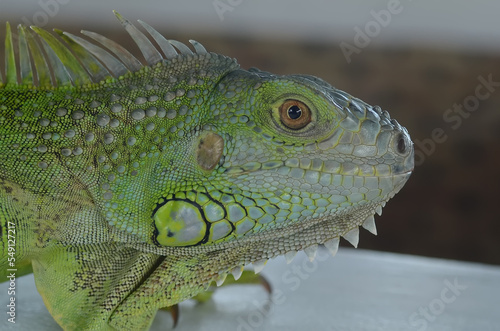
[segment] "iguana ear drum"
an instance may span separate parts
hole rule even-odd
[[[206,132],[200,136],[196,152],[196,157],[198,165],[203,169],[209,171],[213,170],[219,162],[223,154],[224,145],[224,141],[222,137],[216,133],[210,132]]]
[[[201,213],[198,205],[190,201],[184,200],[170,200],[157,209],[153,217],[156,229],[158,233],[156,239],[161,246],[188,246],[197,244],[205,237],[207,225]]]

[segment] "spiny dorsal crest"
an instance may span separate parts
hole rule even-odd
[[[97,83],[138,71],[145,66],[126,49],[117,43],[99,34],[88,31],[81,31],[82,34],[94,40],[97,44],[69,33],[54,29],[64,43],[48,32],[36,26],[30,26],[35,35],[25,26],[18,25],[17,48],[19,71],[16,67],[15,45],[12,31],[8,21],[6,27],[5,50],[5,84],[0,73],[0,85],[12,85],[38,86],[42,88],[51,88],[59,86],[78,86]],[[141,24],[159,46],[163,54],[155,47],[145,34],[140,31],[126,19],[114,11],[117,18],[138,46],[144,57],[149,67],[161,61],[166,61],[185,56],[201,56],[218,55],[210,53],[198,42],[193,40],[189,41],[194,49],[194,53],[189,47],[182,43],[174,40],[168,40],[148,24],[139,20]]]

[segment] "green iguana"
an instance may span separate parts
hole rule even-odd
[[[219,286],[231,272],[237,280],[245,265],[252,263],[258,273],[269,258],[284,254],[289,261],[301,249],[312,259],[319,244],[336,253],[340,236],[357,246],[359,225],[375,233],[374,215],[403,187],[413,169],[413,146],[407,131],[378,106],[371,106],[317,78],[304,75],[279,76],[256,69],[242,70],[234,59],[206,51],[200,43],[190,40],[192,47],[165,38],[145,22],[140,23],[159,47],[127,20],[115,14],[143,53],[146,66],[119,44],[93,32],[81,31],[89,40],[56,29],[57,36],[37,27],[19,26],[15,35],[7,22],[5,45],[5,75],[0,81],[0,224],[1,244],[0,275],[3,282],[12,272],[17,276],[33,272],[38,290],[54,319],[67,330],[148,329],[158,309],[175,305],[206,290],[214,280]]]

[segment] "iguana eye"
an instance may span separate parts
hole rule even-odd
[[[283,102],[279,109],[280,117],[281,122],[287,127],[293,130],[298,130],[303,128],[311,122],[311,113],[308,107],[300,101],[290,99]]]

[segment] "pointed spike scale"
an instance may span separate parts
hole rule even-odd
[[[6,80],[6,84],[13,84],[18,85],[15,57],[13,41],[11,29],[10,25],[7,21],[6,26],[5,49],[5,66]]]
[[[375,222],[373,214],[364,221],[362,225],[363,227],[364,228],[370,232],[375,235],[377,235],[377,231]]]
[[[148,32],[153,38],[160,47],[164,54],[166,59],[172,59],[178,56],[178,54],[174,47],[169,43],[167,39],[156,30],[148,24],[142,21],[143,20],[138,20],[138,21]]]
[[[133,25],[126,19],[124,18],[118,13],[114,11],[115,15],[128,33],[132,38],[139,48],[143,55],[149,65],[154,65],[162,60],[162,56],[154,46],[145,35],[141,32]]]
[[[376,207],[376,212],[380,217],[382,214],[382,205],[381,207],[380,205]]]
[[[119,77],[129,72],[129,71],[124,65],[108,52],[101,48],[91,43],[84,39],[66,32],[64,34],[87,50],[103,63],[107,68],[115,77]]]
[[[335,256],[338,250],[340,239],[337,237],[326,241],[324,244],[324,245],[329,251],[332,256]]]
[[[266,259],[262,259],[262,260],[257,261],[253,263],[254,269],[255,274],[256,274],[260,273],[263,269],[267,261]]]
[[[38,27],[31,27],[48,45],[53,52],[57,57],[62,65],[65,73],[70,77],[71,81],[74,85],[81,85],[88,84],[92,83],[88,74],[67,47],[66,47],[51,34],[44,30]],[[53,68],[55,72],[57,68]]]
[[[41,87],[50,87],[52,84],[52,79],[47,61],[33,35],[26,27],[22,26],[21,28],[24,32],[26,39],[28,43],[28,47],[31,53],[33,60],[37,78],[35,82]]]
[[[90,31],[82,30],[81,33],[97,41],[110,50],[125,64],[130,71],[134,72],[139,71],[143,67],[140,61],[136,58],[127,50],[119,44],[99,34]]]
[[[238,280],[241,276],[244,269],[244,267],[236,267],[232,269],[231,272],[235,280]]]
[[[227,277],[227,273],[222,273],[224,274],[220,274],[218,278],[216,279],[216,283],[218,287],[222,285],[226,279]]]
[[[310,246],[305,248],[304,251],[308,257],[311,262],[315,260],[314,259],[316,255],[318,247],[318,245],[316,244]]]
[[[176,40],[168,40],[168,42],[178,49],[181,53],[181,54],[188,55],[193,55],[193,53],[189,47],[182,43]]]
[[[290,264],[293,260],[297,253],[297,251],[290,251],[286,253],[285,252],[285,256],[287,264]]]
[[[49,63],[52,69],[55,79],[54,85],[67,86],[71,86],[71,79],[69,75],[61,61],[57,56],[53,49],[50,46],[44,38],[39,38],[46,55],[47,62]],[[37,27],[31,27],[32,29]]]
[[[346,240],[352,244],[355,248],[357,248],[359,241],[359,228],[357,227],[355,227],[345,234],[343,236]]]
[[[202,44],[197,41],[193,40],[189,40],[189,41],[193,46],[197,54],[204,54],[208,53]]]
[[[20,24],[18,27],[19,58],[20,76],[22,85],[30,85],[34,84],[34,77],[31,65],[30,56],[24,30]]]
[[[103,80],[106,80],[112,77],[111,73],[88,51],[83,47],[67,36],[63,31],[56,29],[53,30],[67,43],[69,47],[81,62],[83,66],[88,72],[93,82],[97,83]]]

